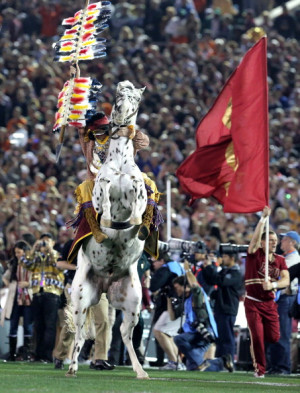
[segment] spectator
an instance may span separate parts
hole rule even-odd
[[[25,268],[32,272],[31,285],[33,293],[33,300],[32,304],[33,308],[34,325],[36,337],[36,353],[35,360],[39,360],[53,363],[52,352],[54,348],[56,336],[56,326],[60,301],[60,297],[64,288],[64,274],[56,267],[58,255],[53,248],[55,241],[50,233],[44,233],[34,245],[31,252],[22,257],[21,261]]]
[[[290,310],[295,300],[298,289],[298,278],[291,280],[290,286],[280,291],[280,296],[277,302],[280,327],[280,338],[278,342],[270,345],[270,362],[268,372],[268,374],[291,374],[291,357],[290,344],[292,329],[292,319],[290,315]],[[296,231],[291,231],[281,235],[282,237],[280,245],[288,269],[300,262],[300,257],[297,249],[300,242],[300,237]],[[281,356],[277,356],[279,352]]]
[[[25,254],[29,252],[30,246],[24,241],[20,240],[15,243],[13,251],[14,256],[10,261],[7,269],[3,277],[3,283],[9,288],[7,300],[2,313],[1,314],[1,323],[3,327],[5,318],[10,319],[9,342],[9,354],[8,361],[15,361],[17,357],[17,341],[18,329],[20,317],[23,317],[24,338],[23,355],[23,360],[30,360],[32,345],[33,328],[32,327],[32,292],[30,287],[31,281],[31,273],[29,272],[22,266],[21,261]]]
[[[279,34],[285,38],[293,38],[295,35],[296,29],[296,25],[294,17],[289,14],[288,10],[286,5],[282,5],[282,14],[275,18],[274,23],[274,27],[275,29],[278,33]]]

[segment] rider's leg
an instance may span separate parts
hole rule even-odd
[[[89,207],[84,210],[84,215],[89,225],[93,235],[97,243],[101,243],[104,240],[108,238],[108,236],[101,231],[99,224],[96,219],[93,207]]]
[[[77,211],[75,213],[79,211],[80,208],[83,208],[83,213],[89,225],[95,240],[99,243],[103,242],[108,236],[102,232],[99,224],[96,219],[94,208],[92,206],[88,207],[84,207],[92,200],[92,195],[94,184],[94,180],[86,180],[78,186],[75,192],[78,205]]]
[[[141,240],[146,240],[150,233],[150,226],[152,222],[154,209],[154,206],[147,204],[146,209],[143,215],[142,219],[142,223],[139,230],[138,234],[138,238]]]
[[[146,240],[150,233],[150,227],[152,223],[153,225],[154,206],[158,203],[160,195],[160,194],[157,189],[155,182],[151,179],[144,173],[143,174],[143,178],[146,185],[148,197],[148,201],[145,212],[144,213],[142,219],[142,223],[138,233],[138,238],[141,240]]]

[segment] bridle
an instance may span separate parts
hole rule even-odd
[[[120,138],[120,136],[118,135],[117,134],[121,127],[126,127],[128,124],[123,124],[119,125],[112,122],[111,122],[109,130],[109,138],[115,140]],[[138,105],[137,108],[127,117],[126,118],[126,122],[128,123],[128,122],[132,117],[136,115],[139,109]],[[117,136],[115,136],[116,134]]]

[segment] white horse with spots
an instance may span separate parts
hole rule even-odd
[[[135,125],[138,108],[144,89],[136,89],[131,82],[125,81],[118,84],[115,104],[112,111],[112,130],[110,134],[110,143],[106,161],[101,167],[96,178],[93,194],[93,204],[95,209],[101,216],[100,229],[109,237],[100,244],[92,237],[81,246],[78,255],[78,266],[72,286],[71,300],[73,321],[75,326],[75,345],[67,376],[74,376],[78,368],[78,356],[85,339],[85,331],[84,326],[89,307],[98,303],[102,292],[106,292],[109,301],[114,308],[122,310],[123,314],[123,321],[121,327],[122,338],[130,356],[133,368],[138,378],[144,379],[149,377],[143,369],[136,356],[132,343],[133,330],[138,321],[142,294],[140,281],[137,272],[137,264],[144,247],[144,241],[140,241],[137,235],[147,203],[147,195],[142,175],[134,160],[134,149],[132,140],[128,136],[119,135],[119,125]]]

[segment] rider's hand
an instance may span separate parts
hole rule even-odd
[[[70,76],[73,78],[79,78],[80,76],[80,69],[78,63],[72,64],[71,63],[70,70]]]

